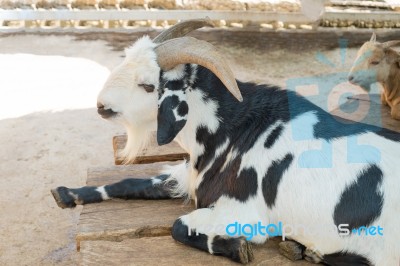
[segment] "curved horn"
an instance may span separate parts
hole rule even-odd
[[[394,41],[389,41],[382,43],[382,46],[385,48],[391,48],[389,47],[400,45],[400,40],[396,40]]]
[[[154,38],[153,41],[155,43],[161,43],[170,39],[181,37],[186,35],[192,31],[206,26],[213,27],[214,27],[214,25],[209,17],[207,17],[203,19],[196,19],[183,21],[175,25],[164,31]]]
[[[370,37],[370,42],[371,42],[375,43],[376,41],[376,36],[375,32],[373,32],[371,38]]]
[[[211,44],[205,41],[198,40],[192,37],[180,37],[182,38],[172,39],[161,44],[155,48],[158,63],[161,68],[166,71],[170,70],[180,64],[194,63],[202,66],[213,72],[222,82],[225,86],[239,101],[243,100],[235,78],[230,68],[222,56],[218,53],[216,48]]]

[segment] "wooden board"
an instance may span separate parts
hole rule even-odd
[[[400,121],[395,119],[391,118],[390,112],[390,108],[381,104],[380,95],[376,94],[360,94],[348,98],[348,101],[343,104],[338,108],[331,112],[333,114],[346,118],[381,127],[387,128],[395,131],[400,132]]]
[[[230,265],[234,266],[239,264],[233,262],[227,258],[218,256],[213,256],[209,254],[181,244],[175,241],[169,236],[161,237],[149,237],[137,239],[128,239],[121,242],[99,241],[83,241],[80,254],[82,265]],[[253,245],[254,257],[254,261],[247,265],[284,266],[294,266],[313,265],[304,260],[293,262],[279,254],[278,247],[281,238],[274,238],[261,245]]]
[[[84,206],[81,213],[78,225],[78,231],[76,239],[77,243],[77,248],[79,251],[81,241],[86,240],[103,240],[120,241],[127,238],[137,238],[147,236],[159,236],[170,235],[171,228],[174,221],[180,216],[188,213],[193,209],[193,205],[189,204],[184,204],[182,199],[174,200],[112,200],[96,204],[89,204]],[[126,178],[150,177],[156,175],[166,163],[155,163],[146,165],[116,166],[108,168],[97,168],[88,170],[88,174],[87,185],[96,186],[117,182]]]
[[[169,144],[161,146],[158,145],[156,139],[156,133],[154,132],[150,140],[148,147],[142,151],[132,163],[135,164],[142,164],[156,162],[169,161],[173,161],[182,160],[190,156],[174,141]],[[115,164],[118,165],[124,164],[124,159],[120,154],[126,144],[127,140],[127,135],[122,135],[118,136],[113,136],[113,146],[114,152]]]

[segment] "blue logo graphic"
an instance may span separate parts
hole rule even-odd
[[[369,122],[373,116],[374,123],[378,128],[382,125],[380,117],[381,109],[381,102],[365,101],[361,105],[359,100],[349,100],[349,98],[359,94],[365,95],[366,91],[351,85],[347,82],[349,72],[337,71],[333,71],[333,73],[325,75],[295,78],[287,80],[286,85],[287,89],[300,94],[311,102],[315,104],[326,111],[338,116],[348,119],[348,121],[337,119],[337,122],[345,127],[356,127],[355,122]],[[319,143],[318,147],[311,147],[299,156],[298,163],[299,168],[333,168],[333,145],[331,140],[319,139]],[[346,157],[347,163],[379,163],[381,158],[379,150],[370,143],[362,143],[358,136],[352,136],[346,137],[347,153]],[[298,111],[297,100],[289,94],[289,108],[291,119],[291,128],[294,141],[301,141],[314,140],[314,132],[307,132],[306,128],[312,129],[314,124],[318,122],[313,114],[298,116]],[[341,39],[339,41],[341,66],[342,68],[346,60],[347,50],[347,40]],[[317,61],[335,70],[337,66],[319,51],[316,55]],[[372,94],[366,94],[369,99]]]
[[[356,229],[352,229],[352,233],[356,235],[374,236],[379,235],[379,236],[383,236],[383,229],[382,227],[378,225],[379,226],[371,226],[369,227],[363,226]]]

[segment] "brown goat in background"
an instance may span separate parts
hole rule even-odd
[[[383,86],[383,91],[381,95],[382,104],[391,106],[391,117],[400,121],[400,53],[391,48],[392,46],[400,45],[400,41],[390,41],[383,43],[377,42],[375,33],[374,32],[369,42],[364,43],[358,52],[357,57],[352,67],[348,78],[351,83],[356,84],[369,92],[371,84],[378,82]]]

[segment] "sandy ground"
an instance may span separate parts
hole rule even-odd
[[[73,187],[85,185],[87,167],[113,165],[113,159],[111,139],[114,134],[123,132],[122,128],[100,119],[95,110],[96,96],[111,69],[122,60],[121,56],[124,52],[114,51],[103,41],[75,41],[74,36],[51,36],[17,35],[0,38],[0,186],[3,190],[0,194],[0,265],[47,265],[58,264],[67,265],[76,264],[75,240],[76,226],[81,208],[66,211],[58,208],[50,193],[50,189],[62,185]],[[220,47],[231,63],[238,79],[262,81],[284,86],[288,78],[303,77],[338,72],[347,71],[355,57],[355,49],[347,50],[346,62],[341,64],[339,49],[321,52],[333,63],[322,63],[315,59],[317,51],[310,51],[303,53],[280,50],[268,53],[237,48]]]

